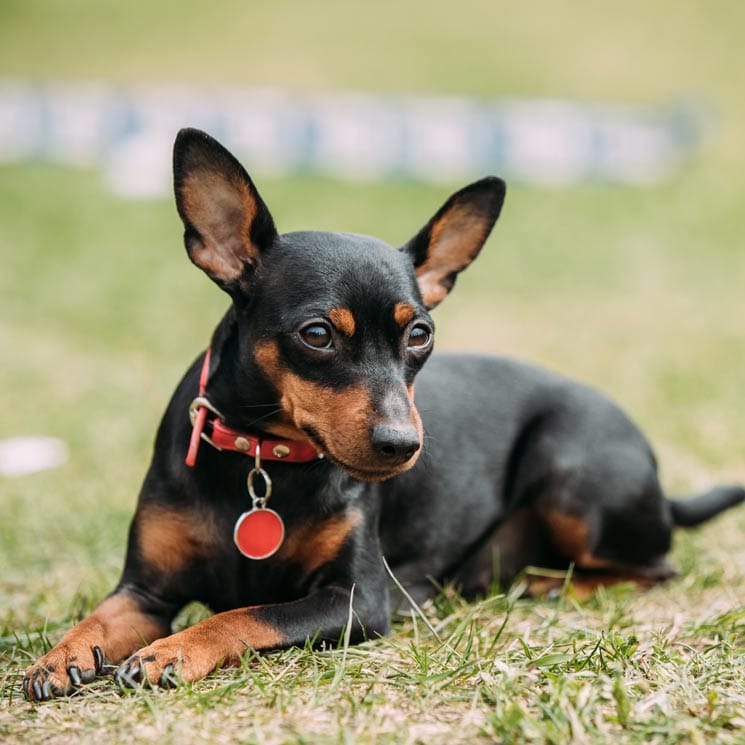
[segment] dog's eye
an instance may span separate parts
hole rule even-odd
[[[411,329],[407,341],[407,348],[414,350],[421,350],[427,347],[431,344],[433,336],[431,329],[427,326],[423,324],[416,324]]]
[[[333,345],[332,333],[329,327],[325,324],[318,322],[313,322],[300,329],[299,333],[302,340],[306,345],[314,349],[330,349]]]

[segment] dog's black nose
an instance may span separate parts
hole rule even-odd
[[[406,462],[414,456],[420,447],[419,435],[415,427],[410,425],[398,426],[382,424],[373,427],[371,435],[371,444],[379,458],[392,465]]]

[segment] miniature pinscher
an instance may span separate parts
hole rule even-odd
[[[392,610],[407,596],[421,602],[449,581],[469,597],[511,580],[529,565],[572,571],[597,583],[633,579],[645,585],[672,575],[666,559],[674,526],[696,524],[745,499],[742,487],[722,486],[684,501],[668,500],[660,488],[654,455],[641,432],[616,406],[595,390],[550,372],[509,359],[471,355],[433,355],[434,325],[429,313],[450,292],[458,274],[475,259],[499,215],[505,195],[504,181],[490,176],[457,191],[410,241],[397,250],[374,238],[349,233],[297,232],[281,235],[247,172],[225,148],[203,132],[187,128],[178,134],[174,150],[175,195],[189,256],[233,301],[214,333],[208,350],[195,361],[175,391],[157,434],[153,457],[130,528],[124,571],[115,591],[26,672],[22,688],[29,699],[42,700],[71,693],[114,664],[119,683],[164,685],[200,679],[219,667],[236,665],[248,650],[275,650],[293,645],[335,645],[346,636],[353,644],[388,632]],[[196,599],[215,613],[194,626],[171,634],[171,621],[184,605]],[[384,557],[402,588],[387,573]]]

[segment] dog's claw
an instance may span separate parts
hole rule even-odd
[[[168,664],[164,669],[159,679],[158,684],[160,687],[167,688],[173,688],[177,687],[179,682],[177,674],[172,664]]]
[[[149,670],[148,666],[156,661],[155,655],[142,656],[138,654],[123,663],[117,671],[114,677],[117,684],[123,688],[138,688],[143,686],[148,687],[175,688],[181,683],[181,677],[174,663],[166,664],[158,676],[156,670]]]
[[[28,672],[23,681],[22,687],[25,698],[30,701],[45,701],[57,695],[62,695],[57,693],[58,689],[52,686],[49,681],[45,680],[44,677],[49,671],[36,669]]]
[[[29,701],[44,701],[73,694],[81,689],[84,684],[91,683],[96,677],[104,655],[100,649],[82,645],[60,645],[39,660],[25,671],[22,687],[24,695]]]
[[[83,683],[80,670],[77,666],[68,666],[67,672],[73,687],[77,688]]]
[[[127,688],[131,688],[135,687],[135,682],[127,675],[121,671],[117,671],[114,677],[114,681],[120,689]]]
[[[142,670],[138,658],[134,658],[121,666],[117,671],[115,675],[115,680],[120,686],[130,688],[137,688],[141,681],[141,674]]]
[[[98,675],[103,672],[104,662],[104,656],[102,651],[99,646],[94,646],[92,651],[94,658],[95,670],[95,674]]]

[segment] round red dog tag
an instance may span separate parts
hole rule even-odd
[[[237,519],[234,529],[234,541],[239,551],[248,558],[258,560],[268,558],[276,552],[283,542],[285,529],[281,518],[274,510],[263,508],[256,508],[244,513]]]

